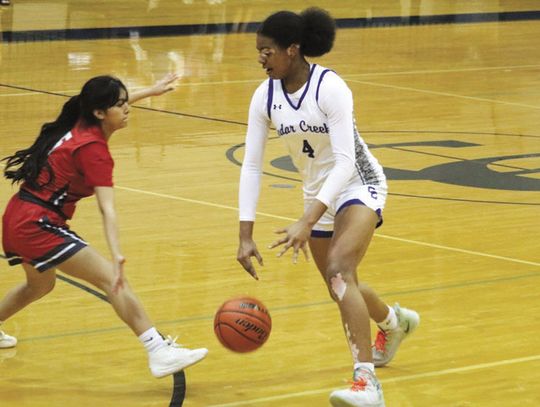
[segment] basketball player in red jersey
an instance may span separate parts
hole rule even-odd
[[[155,377],[162,377],[177,372],[203,359],[208,351],[204,348],[192,350],[180,347],[171,337],[163,338],[158,332],[126,280],[124,273],[125,259],[120,248],[113,189],[113,161],[107,143],[114,132],[127,126],[129,111],[129,104],[146,97],[157,96],[173,89],[177,76],[170,73],[153,86],[129,95],[123,83],[110,75],[91,78],[83,87],[80,94],[69,99],[55,121],[44,124],[33,145],[6,158],[5,177],[15,183],[22,183],[18,192],[9,201],[3,217],[3,247],[10,265],[21,264],[26,274],[26,281],[10,290],[0,302],[0,324],[25,307],[50,292],[56,283],[56,268],[73,277],[81,279],[104,291],[117,314],[139,338],[148,352],[150,370]],[[96,194],[103,222],[105,236],[110,250],[111,260],[106,259],[69,228],[66,222],[73,217],[78,200]],[[17,339],[0,331],[0,348],[16,347]]]

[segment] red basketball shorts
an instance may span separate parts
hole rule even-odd
[[[17,193],[9,202],[3,216],[3,222],[2,241],[5,254],[10,265],[25,263],[30,264],[41,272],[55,267],[72,256],[88,244],[71,230],[61,215],[50,209],[33,202],[20,199]]]

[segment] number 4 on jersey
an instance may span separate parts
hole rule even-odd
[[[314,158],[314,150],[309,143],[308,140],[304,139],[303,141],[303,145],[302,152],[307,154],[309,158]]]

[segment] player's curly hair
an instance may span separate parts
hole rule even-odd
[[[312,7],[303,11],[299,14],[289,11],[279,11],[271,15],[264,20],[258,29],[257,33],[273,40],[282,48],[287,48],[293,44],[299,44],[301,53],[306,56],[311,57],[316,57],[321,56],[327,53],[332,49],[335,38],[336,30],[335,22],[328,12],[320,8]]]

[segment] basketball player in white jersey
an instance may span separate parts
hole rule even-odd
[[[317,8],[310,8],[299,14],[287,11],[275,12],[263,22],[257,33],[258,60],[269,77],[255,91],[250,106],[245,155],[241,172],[239,197],[240,217],[240,241],[237,259],[254,278],[258,279],[251,257],[262,263],[262,258],[253,239],[253,229],[260,187],[264,149],[270,125],[275,127],[303,181],[304,213],[298,221],[278,231],[283,237],[274,242],[271,248],[281,246],[279,257],[290,249],[295,263],[301,250],[308,259],[307,244],[332,297],[337,303],[353,360],[353,383],[351,388],[335,391],[329,396],[333,406],[385,406],[382,390],[373,367],[387,364],[393,357],[401,341],[417,327],[420,318],[416,312],[395,305],[391,307],[385,304],[372,289],[358,280],[356,270],[367,249],[375,230],[381,223],[387,192],[387,185],[383,170],[358,133],[354,122],[352,93],[344,81],[333,71],[309,62],[304,57],[325,55],[332,48],[335,35],[335,23],[327,12]],[[380,330],[372,349],[370,333],[370,316],[378,325]]]

